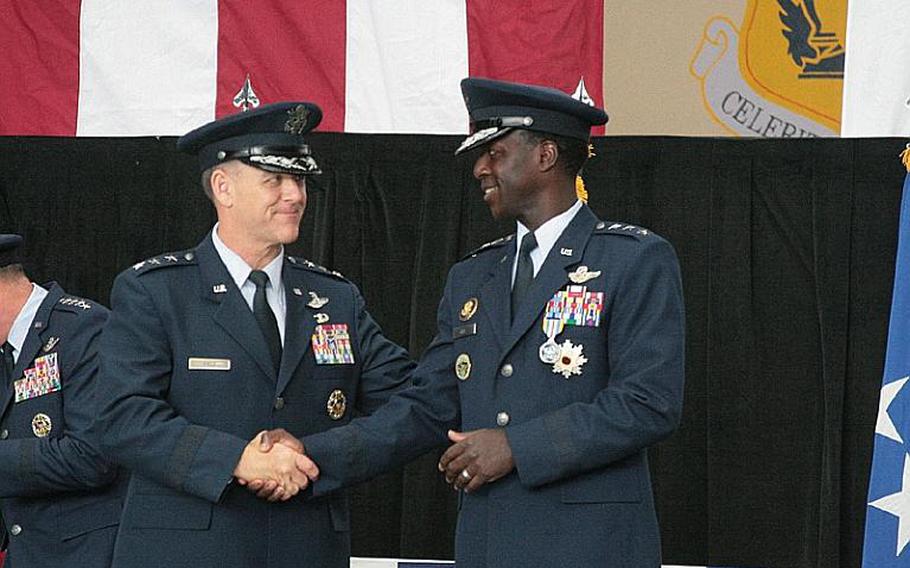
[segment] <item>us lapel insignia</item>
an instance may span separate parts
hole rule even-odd
[[[307,305],[309,308],[319,309],[323,307],[329,303],[329,299],[325,297],[320,297],[317,292],[310,291],[309,294],[311,298]]]
[[[328,415],[332,420],[339,420],[344,416],[346,409],[346,397],[343,391],[339,389],[334,389],[327,400],[326,407]]]
[[[293,288],[292,291],[295,295],[300,296],[304,295],[303,294],[300,288]]]
[[[321,313],[317,313],[313,315],[315,319],[318,324],[323,324],[329,321],[330,317],[327,314],[319,312]]]
[[[567,275],[573,283],[582,284],[601,275],[601,271],[589,271],[588,266],[582,265],[575,270]]]
[[[212,291],[216,294],[223,294],[228,292],[226,285],[222,283],[223,284],[218,284],[214,286],[213,287]]]
[[[50,337],[46,344],[44,345],[43,350],[46,353],[53,349],[59,342],[59,337]]]
[[[569,248],[561,248],[559,253],[563,256],[571,257],[573,254],[573,249]]]
[[[565,340],[559,347],[560,350],[559,355],[553,366],[553,373],[557,373],[562,374],[565,379],[569,379],[573,375],[581,375],[581,368],[587,361],[586,357],[582,354],[583,349],[583,345],[573,345],[570,340]]]
[[[467,321],[471,319],[476,312],[479,303],[477,298],[471,297],[464,303],[459,314],[459,319],[462,321]]]
[[[49,416],[42,413],[37,413],[32,420],[32,429],[35,436],[39,438],[43,438],[48,436],[52,430],[53,425]]]

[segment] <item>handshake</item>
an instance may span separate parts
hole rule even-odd
[[[288,500],[306,488],[310,482],[318,480],[319,470],[315,463],[307,456],[302,442],[284,429],[262,431],[247,444],[233,473],[239,484],[245,486],[259,497],[272,502]]]

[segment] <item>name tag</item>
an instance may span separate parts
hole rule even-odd
[[[477,328],[476,323],[470,323],[472,324],[467,324],[456,327],[453,330],[453,339],[457,339],[477,334]]]
[[[229,359],[190,357],[188,360],[188,370],[230,371],[231,367],[231,359]]]

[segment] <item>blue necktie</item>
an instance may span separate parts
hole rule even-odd
[[[523,298],[526,294],[534,279],[533,264],[530,254],[538,245],[535,237],[533,233],[527,233],[523,238],[520,246],[515,280],[513,286],[511,298],[512,316],[513,320]]]
[[[266,296],[266,286],[269,281],[268,275],[263,271],[255,270],[250,273],[249,278],[256,286],[256,290],[253,301],[253,313],[267,343],[276,373],[279,371],[282,351],[278,326],[275,316],[268,303]]]

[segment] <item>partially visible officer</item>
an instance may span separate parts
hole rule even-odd
[[[95,302],[69,295],[54,282],[45,288],[31,282],[23,269],[20,256],[21,236],[0,234],[0,336],[2,348],[0,367],[0,513],[4,522],[1,538],[8,545],[6,568],[55,567],[110,567],[122,502],[123,484],[115,482],[119,470],[100,455],[94,441],[93,426],[98,410],[97,392],[102,388],[99,384],[97,350],[102,329],[108,318],[108,310]]]
[[[684,308],[677,256],[669,243],[649,230],[622,222],[602,221],[576,196],[575,177],[585,162],[591,126],[606,123],[607,114],[555,89],[468,77],[461,85],[474,132],[455,153],[475,150],[474,174],[494,218],[517,220],[516,233],[480,247],[451,269],[438,312],[438,333],[412,377],[415,386],[372,415],[343,428],[303,437],[307,452],[321,469],[313,491],[318,494],[377,473],[401,445],[416,451],[432,447],[444,406],[452,403],[451,385],[457,384],[462,432],[449,432],[452,444],[438,463],[448,481],[464,491],[460,500],[455,553],[458,568],[560,566],[657,568],[660,564],[660,541],[646,456],[648,447],[668,436],[680,421],[684,379]]]
[[[112,290],[112,317],[102,339],[102,374],[107,382],[101,421],[106,426],[103,449],[133,471],[115,554],[114,567],[284,567],[289,566],[348,567],[350,554],[348,498],[343,493],[310,500],[306,485],[319,471],[303,456],[280,444],[267,453],[259,450],[259,432],[280,427],[300,437],[348,423],[354,411],[368,413],[402,387],[413,365],[405,351],[385,338],[367,310],[359,290],[343,276],[284,253],[283,245],[296,242],[307,199],[307,178],[321,172],[302,135],[318,126],[322,115],[316,104],[289,102],[266,106],[211,122],[179,138],[178,149],[198,156],[204,190],[216,209],[218,223],[196,248],[158,255],[132,266],[117,277]],[[261,498],[241,485],[258,478],[278,483],[275,503]]]

